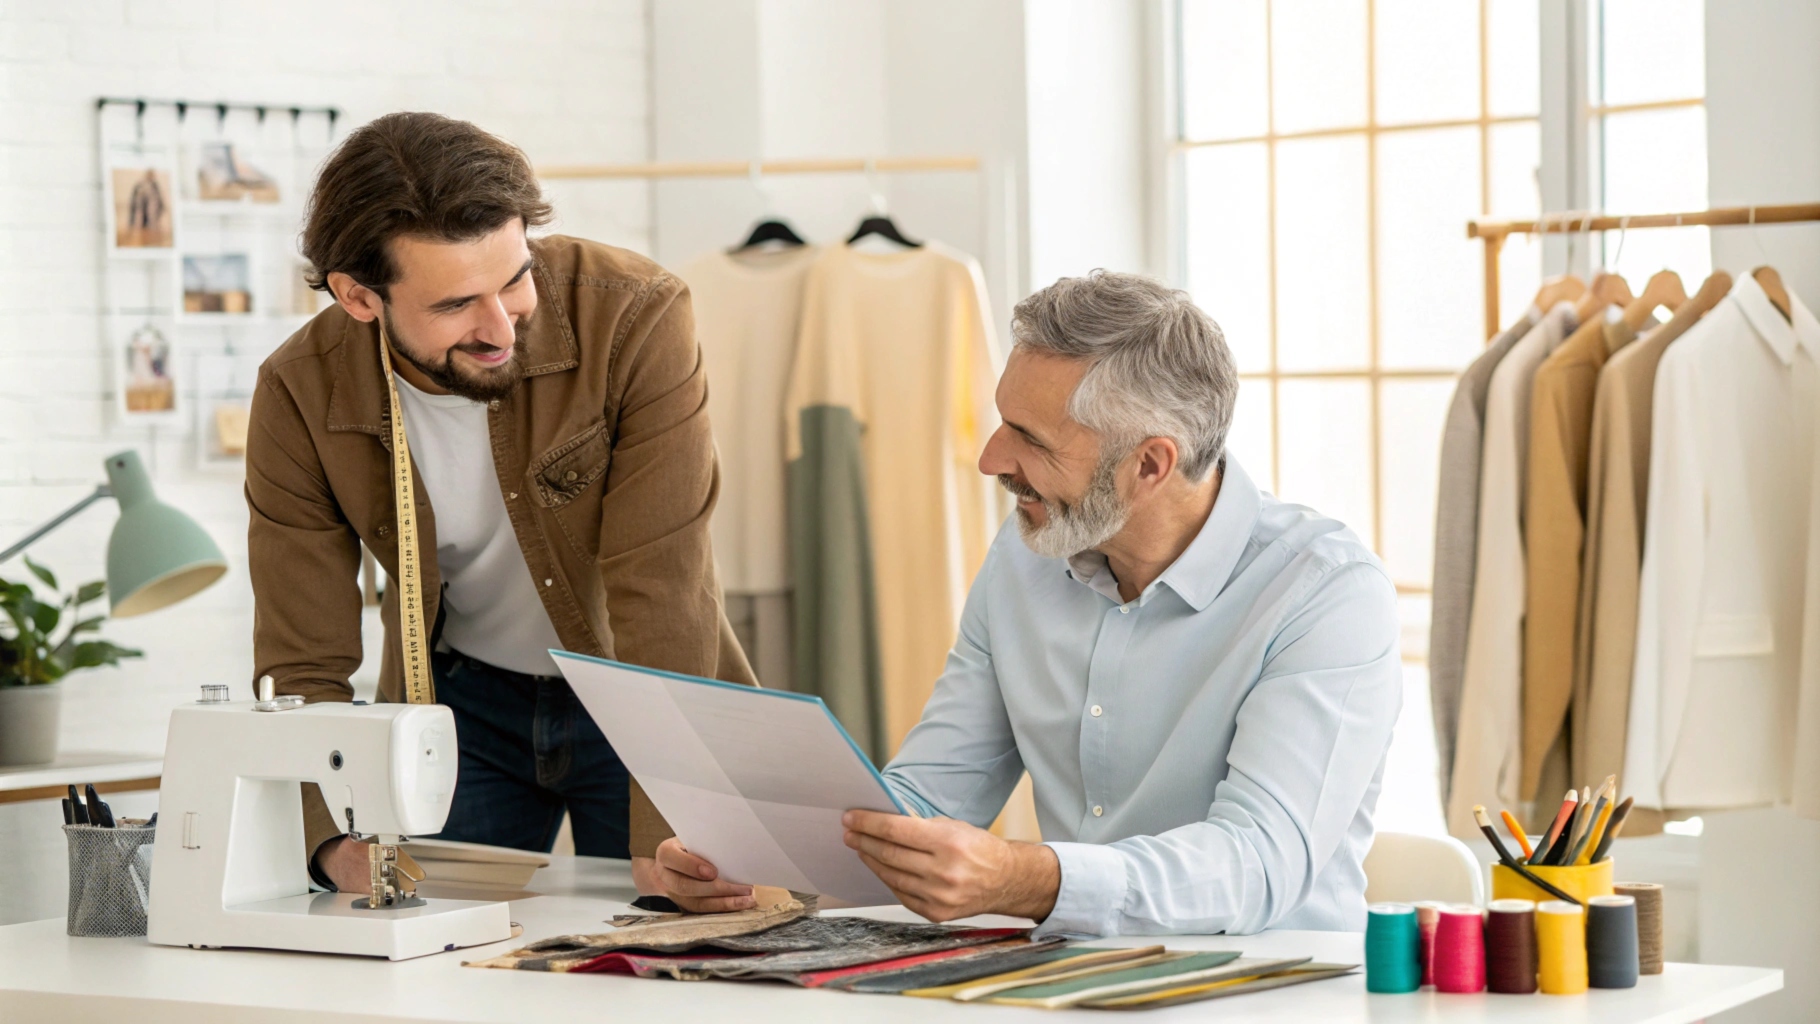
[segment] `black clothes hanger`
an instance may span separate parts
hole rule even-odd
[[[846,241],[849,246],[869,235],[875,235],[908,248],[919,248],[923,246],[922,242],[912,240],[904,236],[889,216],[880,213],[869,216],[862,220],[855,231]]]
[[[791,248],[805,246],[807,242],[801,237],[784,221],[773,218],[767,218],[755,224],[751,231],[743,242],[732,251],[736,253],[754,248],[766,243],[775,242]]]

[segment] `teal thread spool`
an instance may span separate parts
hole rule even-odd
[[[1364,941],[1366,966],[1366,987],[1370,993],[1407,993],[1417,991],[1421,982],[1420,934],[1414,907],[1408,904],[1385,903],[1371,905],[1368,909],[1368,923]]]

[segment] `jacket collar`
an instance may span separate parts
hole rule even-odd
[[[1198,534],[1185,550],[1137,600],[1140,605],[1147,603],[1158,585],[1169,587],[1197,612],[1205,610],[1226,586],[1251,538],[1262,506],[1260,490],[1230,454],[1223,459],[1222,477],[1216,503]],[[1085,551],[1066,560],[1068,573],[1076,580],[1117,603],[1122,603],[1105,556],[1097,551]]]
[[[335,307],[329,313],[342,319],[341,336],[336,348],[335,378],[327,410],[327,428],[332,431],[361,431],[384,437],[387,429],[389,401],[379,350],[379,324],[361,322]],[[534,241],[530,244],[535,258],[533,278],[538,294],[538,308],[525,340],[525,373],[526,377],[572,369],[578,365],[576,340],[553,278]]]
[[[1792,363],[1797,347],[1805,348],[1811,358],[1820,359],[1820,324],[1797,296],[1790,292],[1791,317],[1785,319],[1755,279],[1754,272],[1739,275],[1729,295],[1754,331],[1785,365]]]

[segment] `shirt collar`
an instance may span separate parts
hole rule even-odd
[[[1194,540],[1137,601],[1145,603],[1157,585],[1166,585],[1197,611],[1203,611],[1224,588],[1252,536],[1261,507],[1261,492],[1231,454],[1224,458],[1220,490],[1214,507]],[[1104,554],[1089,550],[1067,558],[1068,573],[1073,579],[1117,603],[1124,604]]]
[[[1820,324],[1797,296],[1790,292],[1791,317],[1785,319],[1755,279],[1754,273],[1745,273],[1737,278],[1729,296],[1737,305],[1755,332],[1786,366],[1792,362],[1797,347],[1805,348],[1811,357],[1820,358]]]

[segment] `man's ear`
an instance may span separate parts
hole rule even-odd
[[[342,272],[332,272],[327,275],[326,283],[339,304],[352,316],[359,321],[369,323],[378,318],[383,312],[383,300],[376,292],[354,280],[349,274]]]
[[[1175,441],[1167,437],[1150,437],[1140,443],[1134,453],[1136,474],[1135,485],[1140,490],[1155,489],[1170,479],[1179,469],[1179,454]]]

